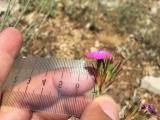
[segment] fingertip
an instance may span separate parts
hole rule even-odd
[[[101,96],[99,97],[94,101],[98,103],[105,114],[109,116],[112,120],[119,120],[118,112],[118,108],[116,103],[111,97],[106,95],[107,96]]]
[[[3,67],[3,72],[0,72],[0,84],[1,86],[4,82],[7,76],[14,61],[14,59],[17,55],[21,47],[22,43],[22,35],[20,31],[15,28],[11,27],[9,28],[7,28],[0,33],[0,66],[1,70]]]
[[[4,51],[10,54],[14,57],[16,56],[21,47],[22,43],[22,37],[23,39],[21,32],[17,29],[13,27],[11,27],[4,29],[0,34],[0,47],[1,45],[0,50],[1,52]]]
[[[90,119],[95,120],[119,120],[117,106],[115,102],[111,97],[107,96],[102,96],[95,98],[95,99],[85,110],[82,115],[82,116],[81,120],[86,120]]]
[[[22,43],[22,37],[23,39],[22,34],[23,33],[19,32],[21,31],[16,28],[12,27],[9,27],[5,29],[2,31],[2,34],[14,35],[12,36],[16,37],[16,35],[20,43]]]

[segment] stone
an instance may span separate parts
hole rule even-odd
[[[157,120],[159,119],[155,117],[151,117],[151,118],[148,119],[150,120]]]
[[[8,7],[9,3],[9,0],[0,0],[0,13],[2,13],[6,11]],[[19,10],[20,6],[18,2],[18,0],[15,0],[10,3],[10,8],[12,8],[11,13],[13,13],[18,10]],[[13,5],[14,5],[14,6],[13,7]]]
[[[148,76],[146,76],[142,78],[141,83],[141,87],[148,90],[149,91],[154,93],[160,95],[160,77]]]
[[[0,13],[6,11],[6,10],[8,6],[8,2],[3,0],[0,0]]]

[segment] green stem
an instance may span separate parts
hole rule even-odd
[[[14,27],[18,27],[16,26],[18,25],[20,21],[27,9],[29,5],[30,1],[31,0],[28,0],[20,16],[17,20],[15,24],[14,23]]]
[[[8,4],[7,9],[5,12],[2,22],[0,26],[0,31],[4,28],[5,24],[7,21],[6,20],[10,13],[11,0],[10,0]]]

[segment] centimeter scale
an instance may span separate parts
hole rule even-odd
[[[73,60],[69,60],[54,58],[27,57],[29,58],[17,58],[8,77],[2,88],[2,99],[1,106],[17,107],[21,109],[28,108],[32,110],[32,111],[36,111],[47,112],[52,114],[65,115],[65,114],[76,117],[77,114],[74,114],[73,110],[77,110],[76,106],[85,107],[93,100],[96,95],[95,82],[95,61]],[[64,112],[64,104],[71,108],[72,114],[68,111],[68,113]]]

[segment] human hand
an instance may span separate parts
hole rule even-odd
[[[34,112],[29,109],[21,109],[4,106],[1,107],[0,116],[0,120],[67,120],[70,116],[66,113],[75,114],[80,117],[81,120],[118,120],[118,115],[117,108],[115,103],[110,97],[106,96],[99,97],[94,100],[88,104],[87,104],[80,96],[76,98],[88,106],[86,108],[82,107],[82,106],[75,103],[76,107],[71,104],[69,105],[65,103],[62,105],[64,106],[62,110],[67,115],[57,115],[49,113],[41,112]],[[0,82],[0,86],[2,86],[5,81],[8,74],[14,61],[14,60],[20,49],[22,44],[22,36],[20,32],[17,29],[13,28],[7,28],[1,33],[0,34]],[[51,79],[52,71],[47,76],[48,83],[47,85],[47,89],[43,92],[47,93],[50,89],[54,90],[52,94],[53,96],[57,94],[56,84],[57,85],[56,79]],[[91,82],[92,78],[90,76],[89,80],[85,80],[83,77],[81,81],[82,86],[81,91],[80,89],[81,94],[85,92],[93,86],[93,83]],[[37,83],[41,80],[42,74],[32,78],[32,83],[31,85],[33,89],[37,89],[38,87],[42,87]],[[66,93],[71,102],[73,102],[73,98],[69,96],[70,92],[72,95],[72,88],[71,84],[72,80],[70,81],[69,81],[65,84],[66,86],[70,91],[66,91]],[[16,89],[20,87],[23,92],[24,85],[25,85],[22,81],[18,86],[14,87],[15,92],[17,90]],[[50,104],[50,106],[56,106],[57,102],[56,104]],[[34,103],[35,104],[37,104],[36,97]],[[90,83],[89,83],[85,81],[89,81],[90,79]],[[59,70],[55,72],[59,73]],[[49,109],[49,106],[48,108],[45,109]],[[74,112],[73,110],[74,107]]]

